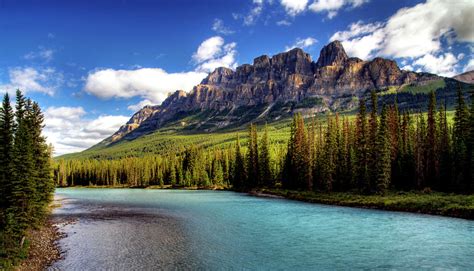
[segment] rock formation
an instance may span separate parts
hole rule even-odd
[[[427,81],[440,79],[437,75],[423,74],[400,70],[395,61],[381,58],[376,58],[370,61],[365,61],[358,58],[349,58],[340,42],[335,41],[323,47],[317,61],[313,62],[309,54],[298,48],[293,49],[270,57],[266,55],[255,58],[252,65],[246,64],[237,67],[235,71],[227,68],[218,68],[212,72],[188,93],[179,90],[169,96],[161,105],[145,107],[133,115],[129,122],[120,128],[107,142],[114,142],[126,136],[132,138],[151,132],[172,121],[176,121],[182,116],[204,112],[212,112],[211,116],[201,120],[196,127],[202,127],[205,122],[207,129],[226,127],[237,122],[242,124],[243,118],[242,112],[246,113],[247,118],[260,117],[271,114],[272,110],[286,110],[284,105],[290,103],[297,106],[290,107],[289,111],[299,109],[298,103],[309,107],[310,112],[318,112],[345,108],[349,109],[358,105],[353,102],[353,97],[359,97],[374,89],[383,89],[387,87],[421,83]],[[247,113],[255,107],[255,114]]]

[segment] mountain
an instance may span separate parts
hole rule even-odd
[[[474,84],[474,70],[473,70],[452,77],[458,81],[459,81],[470,84]]]
[[[415,108],[428,100],[418,95],[434,90],[454,89],[456,81],[431,74],[401,70],[393,60],[378,58],[368,61],[348,57],[340,41],[334,41],[323,47],[316,63],[312,60],[310,55],[298,48],[272,56],[263,55],[254,59],[253,64],[245,64],[237,67],[235,71],[224,67],[218,68],[211,73],[189,92],[178,90],[173,93],[160,105],[146,106],[134,114],[128,122],[102,143],[107,144],[121,140],[122,138],[133,139],[152,132],[171,123],[180,125],[190,130],[214,131],[219,129],[237,127],[251,121],[274,121],[297,112],[307,115],[328,111],[354,110],[357,106],[359,98],[365,96],[373,89],[381,93],[381,102],[393,102],[396,95],[401,107]],[[454,92],[436,93],[450,99],[456,97]]]

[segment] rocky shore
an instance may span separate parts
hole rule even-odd
[[[28,258],[23,261],[17,270],[23,271],[44,270],[50,266],[56,261],[60,259],[64,253],[59,246],[58,241],[66,235],[61,229],[63,226],[75,222],[73,221],[63,221],[63,219],[56,218],[51,215],[43,225],[37,229],[30,230],[27,234],[27,239],[29,243],[29,247]],[[60,205],[62,199],[56,197],[50,206],[51,211]]]

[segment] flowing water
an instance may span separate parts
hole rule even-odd
[[[474,221],[436,216],[320,205],[280,199],[260,198],[232,192],[168,190],[122,189],[67,189],[56,189],[56,196],[63,199],[62,207],[55,210],[54,214],[57,219],[77,219],[76,223],[62,227],[68,236],[60,241],[60,246],[66,251],[64,258],[53,265],[50,269],[71,270],[183,270],[296,270],[373,269],[441,269],[474,270]]]

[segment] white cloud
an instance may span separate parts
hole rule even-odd
[[[203,41],[194,54],[192,58],[196,66],[194,71],[175,73],[169,73],[162,69],[158,68],[142,68],[130,70],[101,69],[92,72],[87,76],[84,91],[101,98],[123,98],[140,97],[149,101],[153,104],[160,104],[163,100],[167,98],[169,92],[180,90],[188,91],[198,84],[206,77],[208,73],[219,67],[225,67],[234,68],[238,65],[235,60],[236,52],[236,42],[226,44],[223,38],[219,36],[215,36]],[[139,105],[133,105],[128,108],[131,110]]]
[[[225,26],[223,20],[215,18],[213,23],[212,30],[218,33],[225,35],[233,34],[235,32],[229,28]]]
[[[413,7],[403,8],[399,10],[384,23],[379,22],[368,24],[364,24],[360,21],[349,26],[349,30],[336,32],[331,38],[331,40],[341,40],[344,45],[351,45],[355,48],[371,52],[375,55],[381,55],[399,58],[404,57],[416,58],[428,54],[439,53],[442,49],[442,39],[449,35],[451,39],[462,42],[474,42],[474,18],[471,14],[474,9],[474,1],[460,1],[450,2],[439,0],[431,0]],[[371,56],[371,54],[364,53],[363,55]]]
[[[309,37],[302,39],[297,39],[295,43],[294,44],[290,46],[286,46],[285,51],[288,51],[294,48],[299,48],[303,49],[308,48],[317,43],[318,42],[315,38]]]
[[[315,0],[310,6],[309,4],[309,9],[317,13],[322,13],[326,12],[329,19],[331,19],[336,16],[339,10],[345,7],[354,8],[358,7],[370,1],[368,0]]]
[[[263,10],[263,2],[261,1],[254,4],[257,4],[253,7],[252,8],[248,15],[244,16],[243,19],[244,25],[249,26],[255,24],[256,21],[260,16]]]
[[[237,65],[235,58],[237,53],[236,48],[236,43],[234,42],[226,44],[223,38],[219,36],[215,36],[203,41],[196,51],[193,55],[193,59],[197,65],[196,70],[200,72],[211,72],[215,69],[219,67],[224,67],[235,68]]]
[[[214,36],[202,42],[195,53],[194,52],[193,59],[198,63],[206,61],[215,57],[219,54],[220,54],[222,50],[222,46],[224,45],[224,40],[222,37],[218,36]]]
[[[281,0],[280,2],[283,7],[284,7],[287,14],[291,16],[295,16],[299,14],[300,13],[304,12],[307,6],[308,2],[308,0]]]
[[[455,1],[431,0],[413,7],[401,9],[388,20],[384,30],[386,34],[384,43],[381,49],[381,54],[397,57],[416,57],[440,51],[442,37],[449,35],[452,31],[456,34],[454,38],[458,41],[465,42],[474,42],[474,17],[472,16],[474,9],[474,1]]]
[[[104,115],[92,120],[84,118],[86,114],[85,110],[81,107],[48,107],[44,113],[45,119],[45,125],[43,132],[47,139],[47,142],[54,145],[54,155],[60,155],[68,153],[81,151],[88,148],[114,133],[122,125],[130,118],[126,116],[118,116]]]
[[[286,20],[282,20],[275,23],[279,26],[290,26],[291,24],[292,23]]]
[[[427,2],[410,7],[400,9],[385,22],[378,22],[365,24],[361,21],[349,25],[348,30],[336,32],[329,40],[340,40],[349,55],[365,59],[377,56],[382,56],[409,60],[413,63],[406,67],[414,67],[418,70],[425,71],[447,76],[452,75],[459,67],[458,63],[464,55],[455,56],[450,52],[450,48],[444,49],[442,45],[443,39],[449,44],[456,42],[474,42],[474,18],[472,14],[474,7],[474,1],[457,1],[451,2],[440,0],[428,0]],[[434,63],[447,66],[435,68]]]
[[[464,72],[473,71],[474,69],[474,59],[470,59],[466,65],[464,66],[463,71]]]
[[[452,53],[440,54],[442,55],[436,56],[431,54],[427,54],[423,57],[419,58],[412,63],[413,66],[420,66],[421,70],[447,77],[451,77],[457,74],[456,69],[458,68],[457,59]]]
[[[136,104],[129,105],[127,108],[129,110],[135,112],[141,109],[145,106],[147,105],[151,105],[155,104],[151,101],[147,99],[141,101]]]
[[[162,69],[158,68],[142,68],[134,70],[123,70],[105,69],[96,71],[91,73],[87,76],[84,90],[89,93],[101,98],[122,98],[141,97],[149,100],[156,104],[160,103],[167,97],[167,93],[178,89],[187,91],[191,90],[193,86],[199,83],[208,74],[201,72],[196,72],[168,73]]]
[[[24,55],[24,59],[29,60],[39,59],[43,60],[47,62],[51,61],[53,59],[54,51],[55,50],[45,48],[40,46],[38,51],[32,51]]]
[[[7,92],[12,93],[17,89],[19,89],[26,93],[27,92],[39,92],[44,93],[49,95],[53,95],[58,87],[62,85],[63,81],[63,77],[62,73],[56,72],[55,68],[44,68],[22,67],[17,67],[9,69],[9,82],[4,84],[0,84],[0,89]]]

